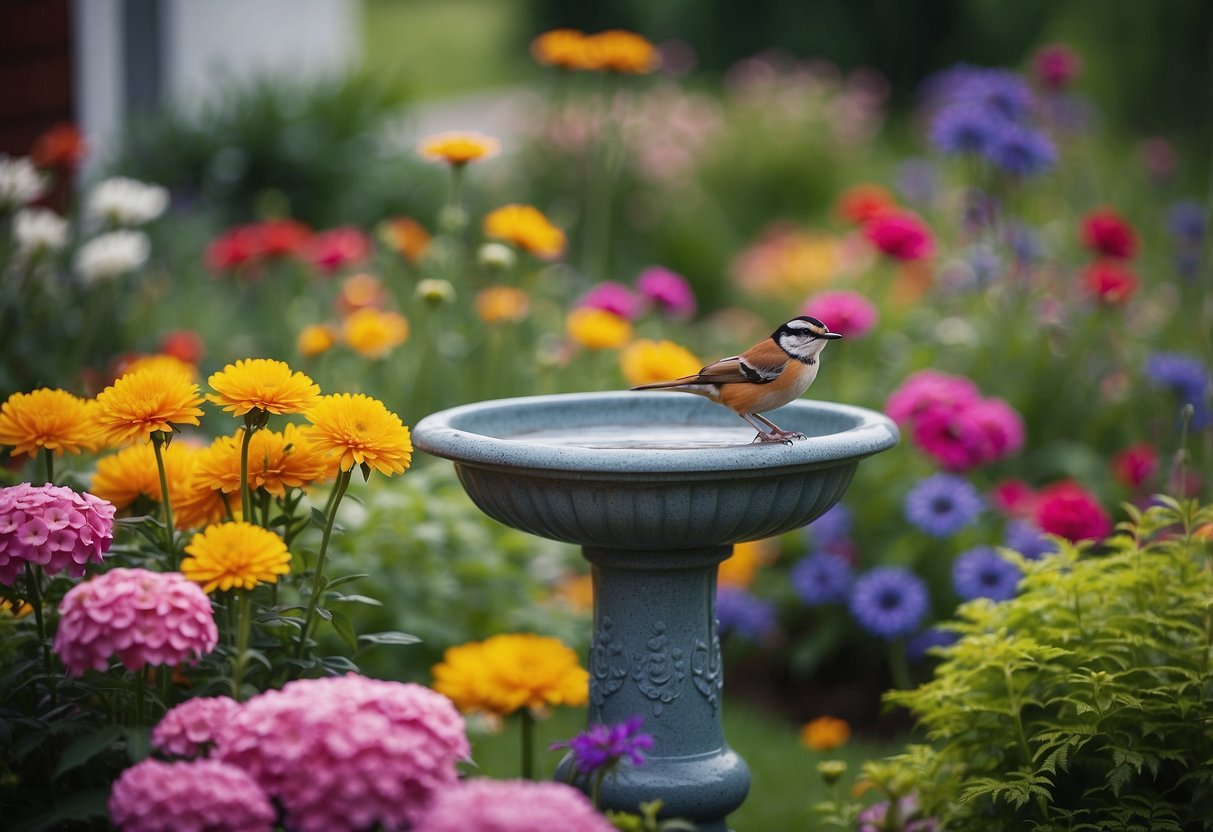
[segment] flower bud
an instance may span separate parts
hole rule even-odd
[[[500,243],[486,243],[478,250],[478,262],[485,271],[493,273],[507,272],[513,267],[516,261],[515,251],[507,245]]]
[[[464,208],[457,206],[449,205],[443,207],[439,213],[438,218],[438,226],[443,232],[450,233],[457,233],[466,227],[468,223],[468,214]]]
[[[817,770],[826,785],[832,785],[838,782],[846,772],[848,767],[846,762],[842,760],[828,760],[817,763]]]
[[[452,284],[448,280],[430,278],[419,281],[415,290],[415,297],[429,304],[438,305],[455,301],[456,293]]]

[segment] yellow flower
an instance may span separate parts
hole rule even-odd
[[[586,44],[587,38],[583,32],[569,28],[560,28],[540,34],[531,42],[530,51],[533,58],[540,64],[573,70],[588,69]]]
[[[197,381],[197,368],[193,365],[180,359],[175,356],[166,354],[153,354],[136,357],[122,366],[120,375],[126,375],[133,372],[151,367],[162,367],[182,373],[191,381]]]
[[[276,534],[253,524],[240,522],[213,524],[195,535],[185,550],[187,557],[182,561],[181,571],[187,579],[202,585],[203,590],[208,593],[217,589],[224,591],[234,588],[252,589],[260,583],[276,583],[279,576],[289,573],[291,556],[281,538]]]
[[[803,726],[800,733],[801,743],[810,749],[816,751],[832,750],[845,744],[851,736],[851,729],[846,720],[830,716],[822,716],[810,721]]]
[[[305,327],[300,333],[297,340],[297,348],[300,354],[305,357],[313,357],[329,350],[335,345],[338,333],[331,324],[313,324]]]
[[[22,601],[12,601],[8,599],[0,599],[0,615],[8,616],[15,619],[23,618],[33,612],[33,606],[26,602]]]
[[[342,282],[341,288],[337,298],[337,304],[342,311],[347,313],[367,307],[382,307],[387,299],[387,293],[381,281],[373,275],[366,273],[358,273],[345,278]]]
[[[557,639],[530,634],[505,634],[447,649],[443,662],[433,668],[435,690],[447,696],[464,712],[482,712],[504,716],[523,708],[541,710],[562,705],[579,707],[588,701],[588,672],[581,667],[576,653]]]
[[[492,286],[484,289],[477,293],[474,300],[474,308],[483,321],[490,324],[505,322],[516,322],[525,319],[529,312],[530,300],[526,292],[517,288],[505,286]]]
[[[338,456],[340,471],[349,471],[356,465],[368,465],[388,476],[394,473],[401,473],[411,465],[412,447],[409,431],[397,415],[389,411],[380,401],[362,394],[335,394],[322,397],[306,415],[312,425],[303,431],[321,454]]]
[[[839,240],[826,235],[792,228],[781,227],[768,232],[763,239],[742,254],[733,265],[734,276],[745,291],[768,296],[785,297],[800,297],[829,285],[839,273],[843,265],[843,251]]]
[[[250,439],[248,459],[249,490],[263,489],[276,497],[284,497],[287,488],[298,488],[327,479],[330,474],[330,462],[304,434],[300,426],[288,422],[282,432],[262,429],[255,432]],[[199,455],[195,475],[205,488],[232,494],[240,491],[240,456],[244,430],[240,429],[232,436],[216,438],[208,449]]]
[[[632,326],[626,319],[607,311],[589,307],[580,307],[571,312],[566,321],[566,332],[573,341],[589,349],[609,349],[622,347],[630,341],[632,336]]]
[[[97,396],[94,410],[99,440],[104,444],[115,446],[148,439],[153,432],[171,431],[175,425],[189,424],[198,425],[203,411],[199,406],[203,401],[196,383],[176,369],[162,365],[155,365],[124,375]]]
[[[42,388],[29,393],[13,393],[0,408],[0,446],[12,446],[11,456],[26,454],[34,458],[43,448],[51,451],[58,457],[67,452],[78,454],[82,450],[93,450],[95,446],[95,428],[92,416],[92,403],[61,389]]]
[[[406,318],[399,313],[368,308],[355,311],[344,320],[343,335],[346,344],[363,356],[376,359],[386,357],[393,349],[406,341],[409,334],[409,326]]]
[[[157,502],[161,499],[158,471],[152,446],[148,442],[127,447],[98,460],[90,488],[91,493],[111,503],[119,510],[127,509],[142,496]],[[171,444],[167,450],[175,449],[177,444]]]
[[[541,259],[551,260],[560,256],[564,251],[567,241],[564,231],[552,224],[542,212],[530,205],[508,204],[486,214],[483,225],[484,232],[488,237],[509,242]]]
[[[384,221],[379,228],[379,236],[388,246],[414,264],[418,262],[428,248],[431,240],[431,235],[419,222],[407,217],[397,217]]]
[[[208,383],[216,393],[208,396],[208,400],[237,416],[242,416],[255,409],[274,414],[301,413],[316,402],[320,394],[320,387],[302,372],[293,372],[285,362],[269,359],[242,359],[209,376]]]
[[[593,585],[591,575],[582,573],[572,573],[560,580],[556,587],[556,596],[570,609],[577,612],[587,612],[593,609]]]
[[[641,35],[623,30],[608,30],[587,37],[583,45],[585,66],[589,69],[628,74],[643,74],[651,72],[659,66],[659,55],[653,44]]]
[[[500,142],[495,138],[475,132],[446,132],[428,137],[422,141],[418,148],[419,153],[428,160],[445,162],[453,166],[461,166],[470,162],[494,157],[500,150]]]
[[[622,372],[627,383],[632,386],[661,381],[669,380],[697,372],[704,365],[695,355],[685,348],[668,340],[656,341],[645,339],[640,339],[631,343],[621,352],[620,359]]]
[[[750,586],[759,567],[773,559],[775,553],[775,539],[761,540],[734,544],[732,555],[720,564],[718,571],[718,584],[745,589]]]

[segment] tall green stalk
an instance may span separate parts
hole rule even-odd
[[[314,621],[322,587],[323,574],[328,549],[334,526],[338,508],[352,478],[353,468],[340,472],[335,485],[323,532],[310,594],[304,619],[300,632],[296,654],[296,658],[302,660],[306,657],[309,632]]]
[[[154,431],[151,435],[151,440],[157,465],[162,501],[163,520],[165,529],[165,549],[171,569],[175,571],[178,567],[175,539],[174,521],[163,454],[163,449],[171,439],[171,433],[162,431]]]

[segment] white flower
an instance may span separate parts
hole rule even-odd
[[[93,284],[101,280],[111,279],[140,267],[147,261],[150,250],[149,240],[143,232],[120,230],[99,235],[81,246],[77,253],[75,263],[76,271],[86,284]]]
[[[0,153],[0,210],[12,210],[25,205],[41,197],[47,191],[47,184],[28,157],[14,158]]]
[[[61,250],[66,244],[68,233],[68,221],[51,210],[37,207],[22,209],[15,214],[12,224],[12,231],[18,252],[27,255],[34,255],[44,252]]]
[[[87,212],[93,217],[121,226],[135,226],[144,224],[159,217],[167,208],[169,195],[166,188],[124,177],[113,177],[99,183],[90,193],[87,204]]]

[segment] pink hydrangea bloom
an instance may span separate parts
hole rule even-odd
[[[1036,508],[1035,520],[1037,525],[1043,532],[1060,536],[1072,541],[1089,540],[1099,540],[1110,534],[1112,527],[1111,518],[1096,497],[1076,482],[1064,481],[1049,486],[1039,492]]]
[[[931,370],[922,370],[911,375],[888,398],[885,408],[886,414],[901,426],[908,423],[929,408],[942,405],[948,407],[970,403],[980,398],[980,389],[970,379]]]
[[[876,215],[863,229],[864,237],[882,252],[900,261],[911,261],[929,258],[934,252],[934,242],[929,228],[914,214],[904,211],[891,211]]]
[[[414,823],[436,793],[453,786],[457,780],[456,763],[471,755],[463,720],[449,699],[421,685],[375,680],[349,673],[345,677],[299,680],[249,699],[218,732],[215,757],[245,769],[285,809],[287,828],[301,832],[335,832],[365,829],[377,823],[392,829]]]
[[[12,585],[27,562],[41,565],[49,576],[65,571],[74,578],[82,576],[89,561],[100,564],[112,541],[115,506],[91,494],[75,492],[70,488],[48,484],[39,486],[24,483],[0,489],[0,584]]]
[[[210,601],[199,586],[178,573],[158,573],[136,568],[114,568],[68,590],[60,606],[60,622],[53,647],[71,673],[82,674],[86,669],[105,670],[114,656],[130,671],[149,665],[172,665],[195,660],[215,648],[218,635]]]
[[[642,301],[632,289],[620,283],[611,281],[603,281],[593,286],[581,299],[577,305],[606,311],[630,321],[639,317],[642,309]]]
[[[151,740],[153,747],[166,754],[179,757],[190,757],[205,756],[215,741],[216,732],[231,719],[240,708],[239,703],[227,696],[191,698],[167,711],[152,733]]]
[[[819,319],[827,325],[830,330],[851,339],[864,337],[874,328],[880,318],[876,307],[861,294],[853,291],[841,290],[820,293],[810,298],[802,309],[802,313]]]
[[[266,794],[248,774],[237,767],[213,760],[184,761],[169,763],[147,758],[124,772],[113,785],[108,804],[111,821],[123,832],[179,832],[183,830],[228,830],[232,832],[271,832],[277,814]]]
[[[536,830],[576,830],[580,832],[611,832],[613,825],[597,812],[584,794],[571,786],[559,782],[503,781],[476,778],[439,793],[416,829],[426,832],[532,832]]]
[[[689,283],[683,276],[663,267],[650,267],[639,274],[636,280],[637,291],[645,298],[654,304],[663,312],[675,318],[688,319],[694,316],[697,310],[697,301]]]

